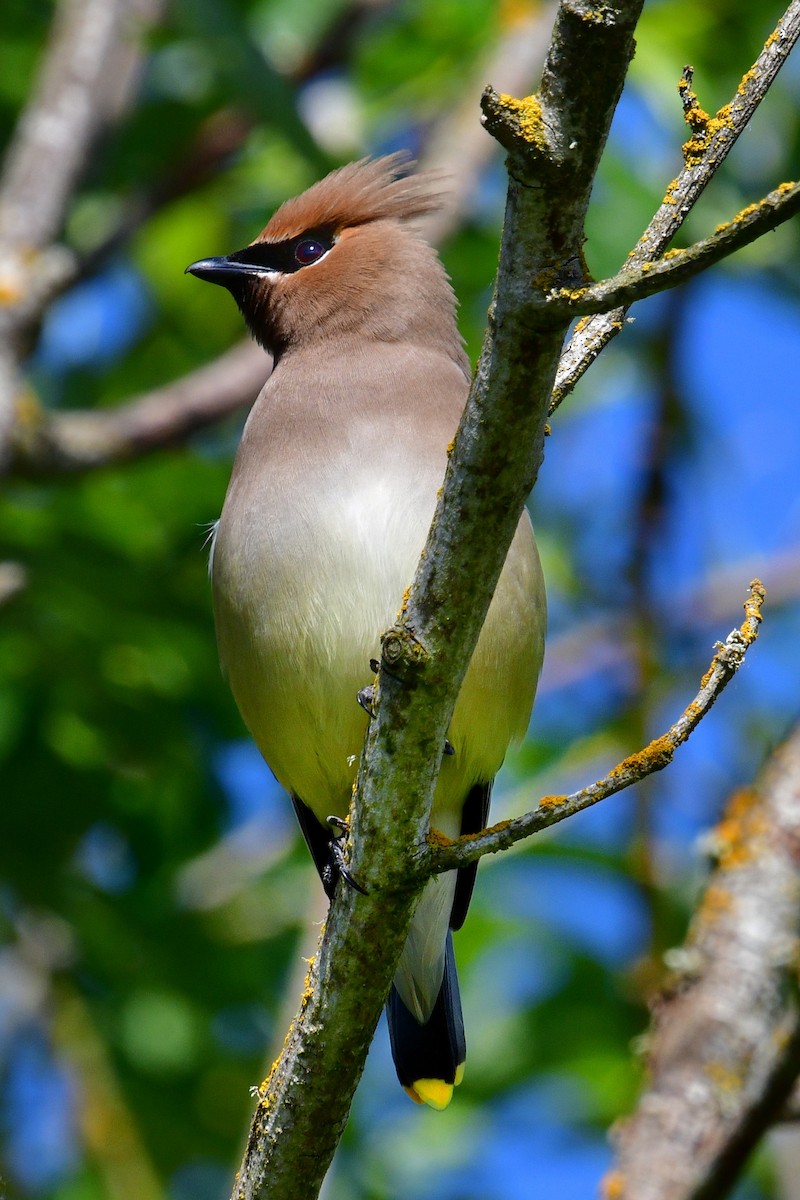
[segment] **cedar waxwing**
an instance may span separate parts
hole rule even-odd
[[[281,207],[252,244],[227,256],[196,261],[187,271],[230,290],[254,336],[274,357],[274,370],[248,416],[212,545],[211,572],[219,656],[242,716],[276,778],[289,791],[306,841],[330,896],[336,884],[328,816],[346,818],[368,717],[355,698],[371,679],[370,660],[380,655],[380,634],[393,623],[422,551],[469,386],[470,370],[455,319],[455,297],[436,253],[408,224],[440,206],[431,177],[408,175],[409,159],[401,154],[342,167]],[[543,653],[545,590],[529,518],[523,512],[455,709],[432,809],[432,825],[451,838],[486,826],[491,785],[510,743],[526,732]],[[464,922],[476,873],[476,865],[429,880],[419,900],[387,1005],[392,1051],[399,1080],[414,1100],[444,1109],[463,1074],[465,1043],[451,932]]]

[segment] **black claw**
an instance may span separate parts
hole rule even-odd
[[[444,750],[444,754],[447,756],[451,756],[455,755],[455,750],[454,748],[448,739],[445,739]]]
[[[385,663],[382,664],[381,660],[372,657],[369,661],[370,670],[375,674],[379,674],[382,670],[385,675],[400,683],[404,682],[402,678],[389,670]]]
[[[341,876],[349,887],[360,894],[367,895],[367,889],[360,885],[347,867],[339,840],[349,834],[349,822],[337,816],[333,815],[327,818],[327,823],[339,831],[332,838],[330,844],[331,863],[327,866],[322,880],[327,894],[331,899],[335,890],[336,877]]]
[[[367,890],[361,885],[358,882],[349,870],[344,859],[344,853],[337,839],[331,840],[331,853],[334,866],[336,871],[350,888],[360,894],[364,895],[368,894]]]
[[[374,689],[373,685],[369,685],[359,690],[357,694],[357,702],[372,720],[374,716],[373,702],[374,702]]]

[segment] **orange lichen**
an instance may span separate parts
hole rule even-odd
[[[447,848],[453,844],[452,840],[437,829],[432,826],[429,830],[427,838],[429,844],[434,847],[441,848]]]
[[[551,795],[547,795],[541,798],[538,805],[538,808],[552,808],[557,807],[565,802],[568,797],[564,794],[555,794]]]
[[[603,1177],[600,1183],[600,1194],[603,1200],[621,1200],[625,1191],[625,1180],[623,1174],[618,1170],[612,1170]]]
[[[654,771],[662,769],[671,762],[675,752],[675,746],[669,734],[665,734],[651,742],[647,747],[627,757],[609,773],[609,778],[614,779],[630,773],[639,778]]]
[[[723,819],[714,830],[714,842],[720,867],[724,870],[736,870],[749,863],[759,850],[759,842],[766,830],[766,822],[760,806],[760,794],[755,788],[742,788],[735,792],[729,803]]]
[[[714,667],[713,664],[703,676],[700,682],[700,691],[704,690],[709,684],[712,678],[714,671]]]
[[[728,890],[717,884],[712,884],[707,889],[702,899],[701,910],[703,918],[707,921],[713,921],[718,917],[730,911],[733,907],[733,898]]]
[[[760,580],[754,579],[750,585],[750,595],[744,604],[745,620],[740,627],[739,631],[746,644],[750,645],[758,635],[758,627],[762,620],[761,608],[766,598],[766,590]]]

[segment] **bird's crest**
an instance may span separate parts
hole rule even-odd
[[[261,242],[279,242],[296,236],[310,229],[327,228],[335,231],[383,219],[408,220],[439,209],[442,200],[441,181],[434,173],[409,174],[415,164],[407,152],[399,152],[373,160],[363,159],[337,169],[297,197],[289,199],[276,211],[256,241]]]

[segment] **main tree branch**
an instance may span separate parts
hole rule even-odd
[[[504,850],[520,841],[573,815],[665,768],[672,760],[677,749],[684,744],[741,666],[748,648],[757,638],[765,592],[759,579],[750,583],[750,594],[744,606],[746,615],[743,624],[729,634],[724,644],[720,645],[701,683],[698,693],[668,730],[642,750],[627,757],[601,779],[570,795],[552,795],[541,798],[537,808],[520,817],[494,825],[477,834],[448,841],[435,831],[431,833],[426,849],[419,855],[419,867],[425,876],[464,866],[487,854]]]

